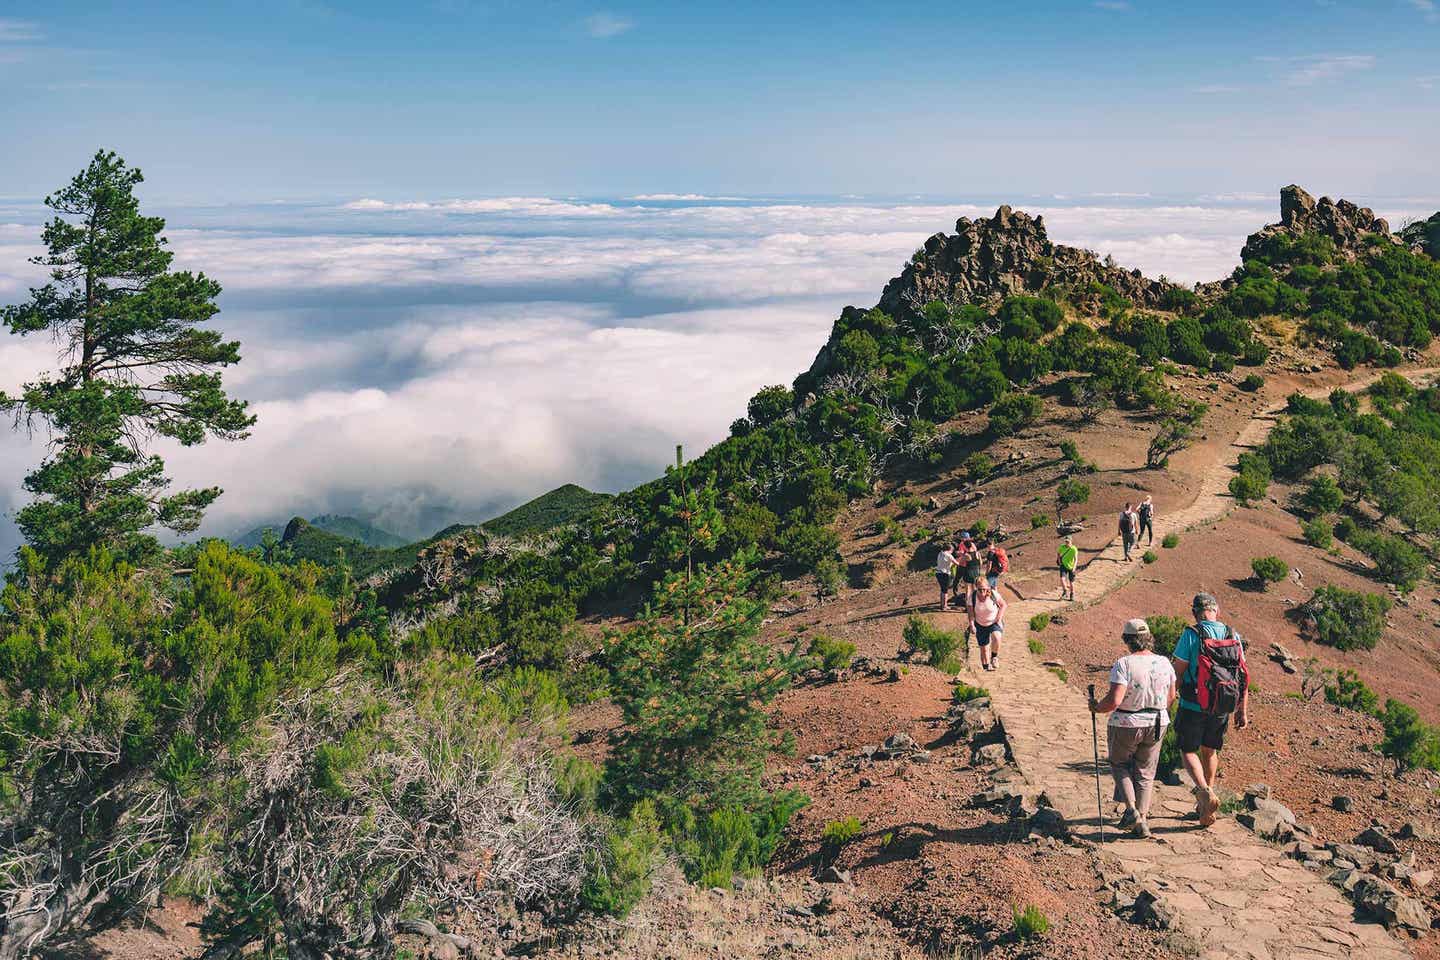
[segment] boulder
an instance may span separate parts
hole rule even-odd
[[[1430,838],[1431,832],[1424,825],[1417,821],[1412,820],[1404,823],[1396,832],[1396,837],[1400,839],[1409,839],[1426,840]]]
[[[1028,821],[1028,829],[1031,836],[1036,834],[1063,839],[1069,836],[1069,827],[1064,817],[1058,810],[1048,806],[1040,806]]]
[[[1271,788],[1268,784],[1260,783],[1249,784],[1245,789],[1244,794],[1247,804],[1251,809],[1255,809],[1255,802],[1259,800],[1269,800],[1271,796]]]
[[[1399,850],[1393,839],[1381,827],[1373,826],[1361,832],[1355,839],[1356,844],[1372,849],[1379,853],[1389,855],[1399,855]]]
[[[1426,888],[1433,882],[1435,875],[1435,870],[1420,870],[1418,871],[1412,871],[1407,879],[1410,885],[1417,890]]]
[[[1331,842],[1327,847],[1335,856],[1356,864],[1359,869],[1366,869],[1376,865],[1380,860],[1374,851],[1366,847],[1353,844]]]
[[[1337,795],[1332,800],[1332,808],[1343,813],[1348,813],[1352,811],[1354,807],[1354,802],[1351,797],[1343,795]]]
[[[852,876],[850,871],[840,869],[833,864],[823,869],[819,874],[817,878],[820,883],[829,884],[848,884],[852,882]]]
[[[1357,906],[1391,928],[1397,927],[1406,928],[1417,932],[1428,931],[1431,925],[1431,917],[1424,904],[1413,898],[1404,896],[1390,884],[1378,877],[1366,875],[1359,879],[1353,889],[1353,898]]]
[[[999,765],[1004,763],[1007,758],[1007,746],[1003,743],[992,743],[981,746],[974,751],[974,762],[978,763]]]
[[[1133,916],[1136,921],[1163,930],[1183,929],[1183,914],[1179,907],[1170,902],[1158,891],[1149,887],[1141,888],[1134,901]]]

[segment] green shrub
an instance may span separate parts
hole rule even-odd
[[[1048,527],[1051,523],[1048,515],[1041,513],[1031,515],[1030,522],[1032,530],[1042,529]]]
[[[1395,761],[1397,773],[1419,768],[1440,771],[1440,730],[1423,722],[1415,708],[1394,699],[1388,699],[1380,719],[1384,729],[1384,738],[1380,746],[1380,754]]]
[[[968,456],[964,462],[963,466],[967,479],[976,482],[982,481],[988,478],[994,473],[995,463],[992,458],[982,452],[976,452]]]
[[[1177,641],[1189,623],[1182,618],[1165,615],[1158,615],[1145,618],[1148,625],[1154,641],[1154,652],[1166,656],[1173,654]]]
[[[983,540],[989,532],[989,522],[982,519],[976,521],[971,525],[970,530],[973,537],[977,540]]]
[[[1038,656],[1043,655],[1046,649],[1045,643],[1037,637],[1029,637],[1027,640],[1027,646],[1030,653]]]
[[[1060,480],[1056,487],[1056,511],[1057,519],[1062,518],[1065,511],[1068,507],[1088,502],[1091,493],[1089,485],[1081,481],[1071,478]]]
[[[1379,699],[1377,694],[1367,686],[1355,671],[1341,668],[1338,672],[1327,670],[1325,683],[1323,688],[1326,701],[1333,705],[1369,715],[1379,715]]]
[[[1231,496],[1243,506],[1248,506],[1254,501],[1265,498],[1268,488],[1268,482],[1262,477],[1253,473],[1241,473],[1231,478],[1228,488]]]
[[[1062,666],[1047,667],[1062,683],[1068,682],[1068,670]]]
[[[813,637],[806,654],[818,659],[822,668],[826,670],[837,670],[848,667],[856,650],[854,643],[822,634]]]
[[[899,516],[904,517],[909,517],[919,513],[925,506],[925,500],[919,496],[915,495],[906,495],[896,499],[895,504],[898,508]]]
[[[1051,620],[1051,615],[1045,612],[1041,612],[1032,616],[1029,621],[1029,629],[1033,632],[1041,632],[1048,626]]]
[[[990,694],[986,688],[970,685],[962,682],[956,684],[952,691],[952,702],[957,703],[963,703],[982,698],[988,698]]]
[[[1303,534],[1307,543],[1317,548],[1327,550],[1332,546],[1334,538],[1334,531],[1331,523],[1323,517],[1318,517],[1312,520],[1302,521],[1301,525]]]
[[[1344,495],[1335,479],[1331,476],[1323,474],[1312,478],[1298,498],[1299,502],[1304,509],[1313,514],[1318,515],[1337,512],[1344,505]]]
[[[1265,382],[1263,377],[1256,373],[1250,373],[1240,382],[1240,388],[1248,392],[1255,392],[1261,389]]]
[[[1341,650],[1360,649],[1373,650],[1379,641],[1385,625],[1385,616],[1393,604],[1390,598],[1380,594],[1369,594],[1350,591],[1335,586],[1327,585],[1316,589],[1310,600],[1299,608],[1300,616],[1313,619],[1318,640]]]
[[[842,847],[860,837],[864,830],[862,822],[853,815],[840,820],[828,822],[822,830],[820,839],[823,844],[837,851]]]
[[[1177,533],[1169,533],[1162,538],[1162,547],[1168,549],[1172,549],[1178,546],[1181,536]]]
[[[1252,571],[1255,577],[1263,585],[1267,585],[1281,582],[1289,575],[1289,566],[1282,560],[1274,555],[1252,559],[1251,564]]]
[[[956,672],[961,666],[954,655],[963,640],[957,633],[941,630],[919,616],[911,615],[903,632],[903,638],[911,650],[925,652],[929,663],[937,668],[946,672]]]
[[[1011,436],[1037,420],[1043,408],[1042,400],[1032,394],[1011,392],[1004,394],[996,400],[991,409],[989,417],[989,428],[992,434],[997,437]]]
[[[1049,921],[1045,914],[1035,904],[1028,904],[1022,909],[1018,906],[1013,906],[1012,911],[1015,934],[1022,942],[1043,937],[1049,930]]]
[[[1387,534],[1369,534],[1352,537],[1350,542],[1368,556],[1375,563],[1376,573],[1382,580],[1408,592],[1413,589],[1426,572],[1427,562],[1425,555],[1417,548],[1402,538]]]
[[[624,918],[649,890],[653,871],[659,860],[661,844],[660,824],[653,801],[646,799],[636,804],[628,816],[613,823],[592,858],[581,892],[582,904],[591,911]]]
[[[1334,525],[1333,532],[1335,537],[1345,543],[1350,543],[1359,531],[1358,525],[1354,519],[1348,516],[1343,516]]]
[[[1153,564],[1158,558],[1157,554],[1152,550],[1147,550],[1142,556],[1142,561],[1147,564]]]

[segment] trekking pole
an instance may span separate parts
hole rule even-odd
[[[1092,708],[1092,742],[1095,771],[1097,806],[1097,814],[1100,832],[1100,841],[1102,845],[1105,841],[1105,819],[1103,813],[1103,803],[1101,797],[1101,789],[1099,759],[1098,754],[1098,726],[1095,712]],[[1093,706],[1095,702],[1095,685],[1091,683],[1088,687],[1089,703]]]

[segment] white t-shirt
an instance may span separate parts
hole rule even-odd
[[[937,573],[949,575],[956,566],[956,560],[951,550],[945,549],[940,552],[936,566]]]
[[[1169,722],[1168,713],[1169,693],[1177,682],[1173,666],[1168,658],[1149,652],[1141,652],[1122,657],[1115,663],[1110,674],[1110,684],[1124,684],[1127,689],[1118,709],[1110,714],[1108,725],[1125,728],[1144,728],[1155,725],[1156,714],[1151,712],[1139,713],[1120,711],[1158,710],[1162,726]]]

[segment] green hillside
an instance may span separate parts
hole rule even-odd
[[[598,505],[611,499],[611,495],[589,491],[575,484],[565,484],[482,524],[487,531],[508,536],[517,536],[542,532],[577,521]]]
[[[319,530],[357,541],[371,547],[390,548],[402,546],[407,543],[406,539],[358,518],[342,515],[326,514],[311,518],[308,523]],[[230,540],[233,546],[244,549],[250,549],[261,545],[266,530],[283,531],[288,524],[282,523],[259,525],[241,536]]]

